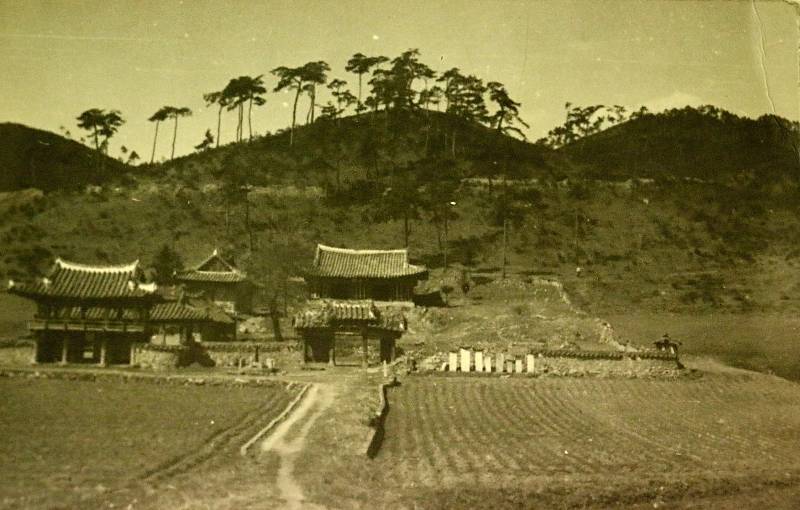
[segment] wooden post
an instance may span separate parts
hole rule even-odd
[[[34,340],[33,351],[31,362],[31,364],[38,364],[40,344],[43,340],[42,340],[44,332],[40,331],[36,333]]]
[[[107,336],[104,334],[101,340],[100,362],[100,366],[107,366]]]
[[[308,347],[307,342],[305,335],[301,335],[301,358],[300,362],[303,366],[306,364]]]
[[[335,334],[333,334],[330,340],[329,357],[329,363],[328,361],[329,366],[335,366],[336,363],[335,358],[335,346],[336,338]]]
[[[368,368],[368,340],[367,331],[365,327],[362,331],[362,368]]]
[[[68,360],[68,349],[69,347],[68,340],[69,339],[65,331],[64,334],[62,338],[62,347],[61,364],[67,364]]]
[[[396,358],[396,339],[392,338],[390,341],[390,361],[394,361]]]

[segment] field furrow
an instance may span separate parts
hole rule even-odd
[[[760,378],[715,376],[700,380],[655,381],[620,379],[553,379],[438,377],[410,378],[388,393],[391,409],[386,422],[386,434],[381,459],[386,463],[404,462],[412,473],[414,463],[428,463],[441,480],[462,480],[468,484],[488,478],[510,482],[521,477],[577,477],[589,480],[612,473],[619,477],[716,477],[748,473],[775,473],[800,469],[800,462],[792,454],[800,440],[800,390],[795,384]]]

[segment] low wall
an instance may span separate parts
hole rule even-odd
[[[166,370],[186,365],[189,357],[190,348],[185,346],[177,345],[164,345],[139,343],[133,345],[131,349],[131,365],[157,370]]]
[[[32,341],[19,340],[21,341],[4,341],[0,342],[0,365],[8,366],[32,365],[35,347]]]
[[[213,362],[213,366],[220,367],[237,367],[241,365],[249,365],[255,362],[263,362],[268,359],[275,360],[278,365],[289,358],[297,357],[297,344],[293,341],[276,342],[204,342],[199,345],[206,356]]]
[[[517,374],[531,376],[553,375],[558,376],[673,377],[679,375],[682,367],[674,353],[659,351],[626,352],[610,351],[545,350],[524,354],[494,353],[461,349],[460,351],[445,353],[440,359],[440,364],[436,368],[450,373],[481,374]]]

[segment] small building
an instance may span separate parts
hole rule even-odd
[[[379,301],[412,301],[414,288],[418,281],[427,278],[427,268],[409,263],[407,249],[381,250],[358,250],[332,247],[318,244],[312,266],[307,275],[313,297],[318,298],[370,300]]]
[[[372,301],[355,301],[319,300],[308,304],[306,308],[296,315],[293,320],[293,326],[301,337],[301,363],[311,362],[326,362],[331,365],[335,365],[337,340],[341,342],[352,338],[359,339],[361,344],[361,365],[366,368],[369,363],[368,354],[370,340],[377,340],[379,344],[378,361],[392,362],[396,355],[396,341],[407,329],[407,322],[402,312],[388,308],[380,309]]]
[[[176,280],[184,285],[189,293],[200,294],[206,299],[218,305],[226,312],[235,315],[252,313],[255,285],[247,278],[247,274],[239,269],[233,264],[225,260],[215,249],[210,256],[192,269],[176,274]]]
[[[69,363],[130,364],[131,350],[135,343],[147,343],[153,331],[177,330],[185,341],[191,340],[193,331],[214,320],[203,310],[185,306],[181,303],[164,300],[154,283],[147,283],[137,261],[122,265],[87,265],[70,262],[57,258],[53,267],[46,277],[27,283],[9,282],[9,292],[33,300],[37,306],[34,318],[28,326],[35,339],[34,363],[56,362]]]

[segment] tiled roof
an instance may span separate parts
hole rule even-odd
[[[150,311],[150,319],[153,321],[163,322],[180,321],[210,321],[209,315],[205,310],[187,306],[175,301],[168,301],[166,302],[158,303],[153,306]]]
[[[345,301],[327,300],[318,302],[311,302],[293,318],[293,326],[297,329],[317,329],[333,327],[354,322],[361,323],[370,328],[401,332],[406,330],[406,320],[402,312],[378,309],[372,301]]]
[[[125,320],[132,321],[137,321],[141,318],[136,314],[134,310],[128,308],[108,307],[101,307],[88,307],[82,312],[80,307],[66,307],[56,309],[52,317],[48,318],[63,320],[83,320],[104,321],[102,320],[117,321]]]
[[[68,262],[58,258],[48,276],[30,283],[22,284],[9,283],[9,292],[31,297],[40,296],[85,299],[134,298],[152,295],[156,289],[155,284],[142,284],[142,274],[138,266],[138,260],[130,264],[109,266],[87,265]]]
[[[316,276],[325,277],[354,278],[392,278],[424,274],[427,270],[423,267],[409,264],[407,249],[387,250],[357,250],[331,247],[318,244],[313,265],[310,273]]]
[[[192,270],[177,275],[176,278],[181,281],[202,281],[222,283],[234,283],[241,282],[246,280],[246,276],[241,273],[208,271],[200,271]]]
[[[246,274],[238,269],[238,268],[221,257],[216,248],[211,255],[192,269],[178,274],[176,278],[181,281],[202,281],[220,283],[238,283],[246,280]]]

